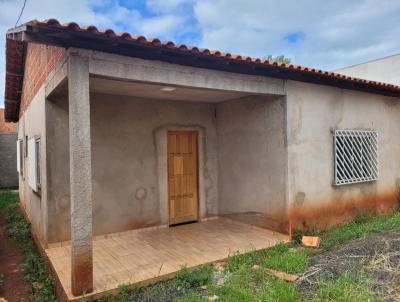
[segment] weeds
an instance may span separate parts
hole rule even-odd
[[[367,234],[399,228],[400,228],[400,212],[396,212],[392,214],[388,215],[367,216],[370,218],[367,218],[363,215],[361,218],[354,221],[350,223],[341,225],[337,227],[332,228],[323,233],[321,237],[321,247],[326,250],[328,250],[347,241],[359,238]]]
[[[368,289],[368,284],[363,277],[359,276],[353,276],[346,274],[344,274],[334,281],[328,282],[320,281],[319,287],[314,298],[311,300],[314,302],[330,301],[343,302],[353,302],[364,301],[369,302],[378,301],[375,295]]]
[[[288,244],[281,243],[271,248],[266,250],[266,256],[265,263],[266,267],[277,270],[283,271],[287,273],[296,273],[303,270],[307,268],[308,264],[308,252],[304,249],[297,251],[292,250]]]
[[[23,254],[22,267],[25,281],[30,284],[30,297],[33,301],[44,302],[50,302],[57,301],[54,292],[54,280],[48,272],[44,263],[37,251],[30,234],[30,226],[18,208],[18,193],[10,192],[4,191],[6,192],[0,192],[0,211],[6,218],[7,226],[9,235],[16,241],[17,245],[21,250]]]
[[[211,284],[211,279],[213,270],[211,265],[204,265],[196,268],[192,270],[187,269],[189,268],[184,267],[177,273],[176,278],[181,287],[188,288],[193,288]]]
[[[295,244],[301,244],[302,240],[303,233],[301,229],[294,229],[292,233],[292,242]]]

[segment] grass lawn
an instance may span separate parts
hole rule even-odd
[[[137,290],[132,290],[126,285],[120,285],[120,294],[117,298],[110,295],[100,298],[97,302],[163,301],[186,302],[211,301],[243,302],[258,301],[272,302],[309,301],[315,302],[324,301],[380,301],[378,296],[373,293],[368,279],[364,275],[345,272],[337,278],[330,280],[320,279],[313,291],[305,296],[296,284],[278,279],[267,272],[267,268],[294,274],[305,271],[309,266],[310,257],[317,255],[323,255],[344,245],[349,241],[377,232],[400,229],[400,212],[387,215],[360,217],[351,223],[332,228],[321,234],[321,249],[305,248],[295,244],[279,244],[269,249],[242,254],[235,254],[230,257],[224,266],[216,267],[209,265],[201,266],[193,270],[183,268],[174,279]],[[18,243],[24,254],[23,267],[26,279],[31,286],[31,296],[33,301],[56,301],[53,288],[54,282],[37,252],[30,236],[29,226],[17,207],[18,197],[16,193],[0,191],[0,211],[7,219],[9,233]]]

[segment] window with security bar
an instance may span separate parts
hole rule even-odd
[[[335,175],[335,185],[340,185],[373,181],[378,178],[378,151],[377,132],[368,130],[334,130],[334,137]]]

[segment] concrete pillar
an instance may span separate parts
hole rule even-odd
[[[88,60],[72,53],[69,58],[68,65],[69,120],[70,169],[71,222],[71,282],[72,294],[77,295],[93,291],[93,262],[92,239],[92,182],[91,159],[90,116],[89,75],[89,65]]]

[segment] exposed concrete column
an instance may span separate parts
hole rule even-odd
[[[68,63],[69,114],[69,134],[70,156],[70,185],[71,207],[71,255],[72,259],[71,268],[71,280],[72,294],[79,295],[85,292],[87,293],[93,291],[93,262],[92,239],[92,182],[91,159],[90,116],[89,75],[89,65],[88,60],[75,54],[71,53]]]

